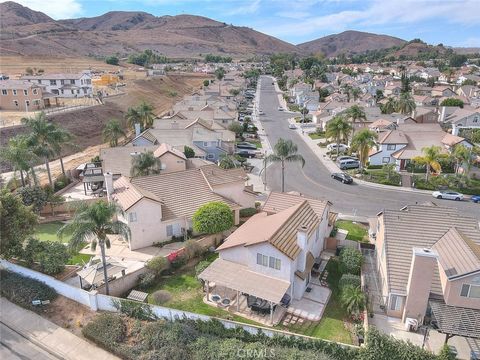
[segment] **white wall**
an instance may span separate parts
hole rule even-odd
[[[243,181],[239,181],[239,182],[214,186],[213,187],[213,192],[214,192],[231,200],[240,205],[244,208],[255,207],[255,195],[251,194],[244,191],[245,185]]]
[[[155,242],[159,242],[166,239],[162,234],[160,230],[162,227],[162,213],[160,204],[146,198],[143,198],[133,206],[126,212],[126,220],[131,232],[130,249],[133,250],[153,245]],[[131,213],[136,213],[137,221],[132,223],[129,218]]]
[[[383,165],[383,158],[387,156],[390,160],[389,164],[390,163],[395,163],[396,159],[392,158],[391,154],[405,147],[407,145],[401,144],[396,144],[395,149],[393,150],[387,150],[388,144],[381,144],[380,147],[380,152],[376,153],[376,154],[369,157],[370,166],[371,165]]]

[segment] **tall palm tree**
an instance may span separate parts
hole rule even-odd
[[[71,133],[55,125],[55,131],[51,134],[52,140],[52,146],[54,149],[55,153],[59,158],[61,169],[63,176],[66,176],[63,160],[62,151],[62,145],[70,145],[70,147],[77,147],[71,142],[73,137]]]
[[[433,145],[431,146],[422,148],[423,156],[418,156],[413,158],[412,160],[417,163],[426,166],[426,175],[425,179],[428,181],[432,168],[436,173],[440,173],[442,169],[439,161],[447,157],[448,155],[442,153],[442,148],[439,146]]]
[[[342,116],[338,115],[328,122],[326,128],[326,138],[334,138],[336,143],[339,144],[341,140],[347,139],[352,130],[351,124]],[[337,157],[339,153],[339,146],[337,146]]]
[[[137,108],[133,107],[128,107],[126,115],[125,113],[125,118],[127,122],[128,126],[129,126],[134,129],[135,128],[135,124],[139,124],[142,129],[144,125],[142,122],[142,118]]]
[[[142,153],[135,155],[132,159],[131,175],[132,177],[152,175],[155,174],[159,174],[161,169],[161,164],[160,159],[154,156],[153,152],[149,151],[148,152]]]
[[[0,149],[0,158],[10,164],[13,170],[15,176],[18,171],[21,179],[22,186],[25,186],[25,182],[24,173],[28,176],[28,171],[32,168],[32,176],[34,176],[34,181],[36,184],[36,179],[33,167],[36,162],[37,158],[35,154],[30,150],[27,140],[26,136],[18,135],[10,139],[7,146]]]
[[[153,112],[154,109],[152,105],[147,103],[144,101],[137,107],[137,111],[140,117],[142,123],[144,127],[151,127],[155,118],[155,114]]]
[[[463,164],[469,161],[472,155],[467,147],[463,145],[456,145],[453,150],[451,154],[451,157],[455,163],[455,171],[458,175],[459,170],[462,165]]]
[[[285,190],[285,163],[290,162],[301,162],[303,168],[305,161],[303,156],[297,153],[298,149],[296,144],[294,144],[291,140],[287,140],[280,138],[277,142],[274,147],[274,152],[266,157],[266,163],[273,162],[277,162],[281,163],[282,178],[281,185],[281,191],[284,192]]]
[[[77,249],[85,242],[90,242],[92,250],[95,250],[97,243],[100,247],[102,260],[105,286],[107,296],[109,292],[105,253],[105,248],[110,248],[110,242],[107,235],[112,234],[117,234],[123,237],[127,242],[130,238],[130,230],[128,225],[115,219],[119,215],[123,215],[123,211],[113,202],[100,201],[93,203],[80,203],[77,207],[73,219],[59,229],[58,234],[60,239],[66,235],[72,235],[69,243],[70,249]]]
[[[347,84],[343,84],[341,87],[342,93],[347,95],[347,102],[350,102],[352,87],[351,85]]]
[[[110,147],[114,147],[118,146],[118,142],[121,136],[125,137],[126,135],[119,120],[115,119],[110,119],[106,125],[105,126],[102,133],[104,141],[108,141],[110,146]]]
[[[402,93],[400,96],[399,100],[397,102],[397,108],[396,110],[402,114],[410,114],[415,110],[416,106],[415,102],[411,94],[409,93]]]
[[[366,304],[366,300],[365,296],[360,287],[355,287],[350,285],[345,287],[342,291],[341,298],[342,303],[350,314],[357,313],[364,310]]]
[[[361,130],[353,137],[352,142],[352,146],[358,150],[361,167],[363,168],[368,160],[368,156],[370,149],[376,146],[377,133],[366,128]]]
[[[62,145],[71,139],[71,134],[54,124],[47,121],[44,111],[36,114],[34,118],[22,118],[22,122],[29,128],[30,132],[27,138],[27,141],[33,152],[37,156],[44,159],[50,186],[53,187],[53,183],[49,163],[50,159],[60,154]],[[63,172],[63,162],[61,161]]]
[[[382,113],[386,114],[390,114],[396,111],[397,107],[397,102],[395,98],[391,97],[389,97],[386,102],[383,106],[381,106]]]
[[[352,135],[351,133],[352,138],[353,138],[355,130],[355,124],[357,121],[364,122],[366,121],[366,114],[363,108],[357,105],[352,106],[346,110],[345,115],[347,118],[351,119],[352,131]]]

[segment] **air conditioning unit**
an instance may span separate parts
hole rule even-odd
[[[406,318],[405,324],[406,330],[407,331],[412,332],[416,332],[418,328],[418,320],[413,318]]]

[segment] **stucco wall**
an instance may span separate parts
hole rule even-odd
[[[161,174],[167,173],[186,170],[186,161],[183,159],[169,152],[168,152],[159,157],[159,158],[162,165],[162,169]]]
[[[255,195],[251,194],[244,191],[245,186],[243,180],[238,182],[232,183],[214,186],[213,189],[214,192],[231,200],[240,205],[244,208],[255,207]]]
[[[131,230],[130,249],[133,250],[153,245],[155,243],[166,239],[161,234],[166,233],[161,219],[162,217],[161,204],[145,198],[138,202],[127,211],[125,215],[125,219]],[[136,213],[137,221],[132,223],[129,219],[130,214],[134,212]]]
[[[449,305],[456,306],[471,308],[476,309],[480,309],[480,299],[460,296],[462,287],[463,283],[464,284],[480,285],[480,275],[473,275],[451,281],[448,281],[443,270],[440,270],[440,277],[444,291],[444,295],[445,303]]]
[[[391,154],[405,147],[407,145],[404,145],[396,144],[395,150],[387,150],[388,144],[381,144],[380,147],[380,152],[376,154],[369,157],[370,166],[371,165],[384,165],[383,161],[382,163],[383,157],[388,157],[390,160],[389,164],[390,163],[394,163],[395,159],[391,158]]]

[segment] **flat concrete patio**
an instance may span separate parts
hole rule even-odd
[[[309,285],[312,291],[305,293],[301,300],[293,300],[287,309],[287,313],[297,316],[297,317],[312,321],[320,321],[331,294],[331,290],[326,287],[321,286],[318,278],[313,278]]]

